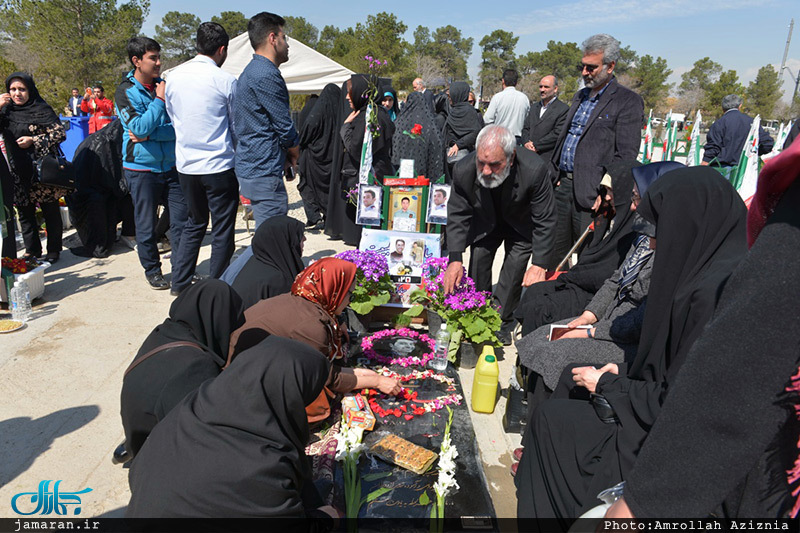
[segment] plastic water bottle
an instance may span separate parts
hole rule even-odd
[[[31,312],[30,292],[28,287],[24,280],[20,280],[15,283],[10,292],[9,298],[12,314],[12,319],[16,321],[26,322],[30,318]]]
[[[475,412],[490,413],[494,411],[498,386],[499,368],[492,346],[485,346],[475,369],[473,381],[471,405]]]
[[[429,366],[436,371],[443,371],[447,368],[448,356],[448,352],[450,340],[450,334],[447,329],[447,325],[443,322],[440,329],[435,338],[435,346],[434,357],[429,362]]]

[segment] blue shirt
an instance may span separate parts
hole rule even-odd
[[[272,188],[267,187],[267,178],[282,179],[287,149],[299,145],[299,137],[291,120],[288,91],[284,80],[278,68],[266,57],[254,54],[252,60],[245,68],[239,78],[234,106],[235,131],[238,142],[235,157],[235,168],[243,196],[252,199],[261,199],[267,197]]]
[[[569,126],[562,150],[559,163],[559,167],[562,171],[569,172],[573,172],[575,151],[591,114],[596,106],[600,97],[610,84],[614,82],[614,77],[610,82],[593,97],[590,97],[591,88],[586,88],[582,89],[581,98],[581,102]]]

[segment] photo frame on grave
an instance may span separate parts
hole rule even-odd
[[[387,259],[390,275],[395,286],[395,292],[387,306],[394,307],[410,307],[409,296],[412,291],[422,287],[422,268],[426,259],[441,256],[441,235],[433,233],[420,233],[373,229],[365,227],[362,232],[359,248],[379,253]]]
[[[360,184],[358,187],[358,200],[356,218],[356,224],[366,226],[380,226],[382,215],[382,187],[379,185],[370,185]]]
[[[427,204],[427,187],[420,185],[384,185],[384,221],[382,228],[392,231],[417,232],[423,231],[424,215]]]
[[[451,193],[451,186],[444,184],[432,184],[429,188],[426,218],[427,223],[433,225],[447,225],[447,207]]]

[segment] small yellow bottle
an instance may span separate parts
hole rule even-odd
[[[474,372],[471,403],[474,412],[491,413],[494,411],[498,384],[499,370],[493,347],[489,345],[484,347]]]

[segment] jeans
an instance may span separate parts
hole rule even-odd
[[[210,214],[212,225],[212,234],[210,268],[210,277],[219,278],[227,267],[234,250],[234,241],[235,219],[238,207],[238,184],[233,168],[222,173],[199,175],[191,175],[179,174],[180,182],[187,203],[189,215],[180,240],[180,252],[177,257],[172,278],[172,287],[179,291],[190,285],[196,266],[199,251],[207,228]]]
[[[559,263],[569,251],[573,245],[580,237],[592,221],[592,212],[583,208],[575,202],[573,190],[573,179],[565,176],[562,172],[559,185],[555,188],[554,195],[557,218],[554,247],[550,259],[549,269],[554,270]]]
[[[170,227],[172,254],[171,258],[172,268],[174,272],[176,258],[179,254],[181,236],[188,216],[186,203],[181,189],[177,172],[174,168],[167,172],[161,173],[124,169],[124,174],[129,186],[133,202],[138,255],[147,277],[161,272],[161,264],[157,248],[156,230],[157,208],[159,204],[168,206],[170,213]]]
[[[282,215],[288,214],[288,196],[282,177],[272,177],[270,178],[265,178],[263,183],[259,185],[259,198],[249,198],[251,202],[256,228],[264,221],[272,217]]]

